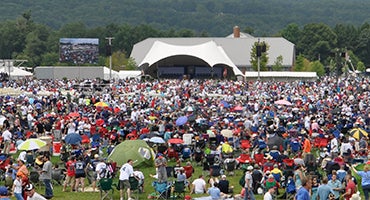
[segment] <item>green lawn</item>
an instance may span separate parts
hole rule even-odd
[[[58,185],[53,185],[54,189],[54,198],[52,199],[60,200],[64,199],[73,200],[92,199],[90,200],[96,199],[100,199],[100,192],[91,193],[93,192],[84,192],[86,193],[78,192],[79,193],[73,192],[62,192],[62,186]],[[143,167],[138,170],[143,172],[145,176],[145,187],[144,185],[145,192],[139,195],[139,199],[147,199],[149,194],[155,192],[155,191],[151,184],[155,179],[148,176],[155,173],[155,167]],[[228,179],[233,186],[235,187],[234,190],[235,193],[240,193],[241,187],[238,182],[242,174],[242,170],[236,170],[234,176],[228,176]],[[197,166],[194,162],[193,165],[195,168],[195,172],[191,178],[190,181],[199,176],[203,172],[201,166]],[[44,195],[44,186],[40,185],[42,186],[37,186],[37,192]],[[119,199],[119,191],[114,188],[114,199]],[[52,163],[60,163],[59,157],[52,157]],[[168,166],[174,166],[176,162],[170,161]],[[118,176],[114,179],[114,183],[118,183]],[[256,195],[257,199],[262,199],[262,195]],[[198,197],[202,195],[190,195],[193,197]],[[191,193],[186,189],[186,195]],[[174,180],[173,176],[170,180]],[[85,185],[88,185],[87,180]],[[14,199],[16,198],[11,198]]]

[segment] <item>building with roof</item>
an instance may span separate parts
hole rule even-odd
[[[280,37],[254,37],[248,34],[240,32],[239,27],[235,26],[232,34],[224,38],[218,37],[166,38],[148,38],[135,44],[130,56],[134,59],[140,69],[146,74],[160,78],[177,78],[186,75],[192,78],[229,78],[235,76],[242,76],[250,71],[253,71],[251,61],[251,54],[253,46],[257,42],[265,42],[269,47],[267,52],[268,60],[267,65],[269,69],[275,64],[278,57],[282,57],[282,62],[283,70],[289,71],[292,67],[295,60],[295,45],[284,38]]]

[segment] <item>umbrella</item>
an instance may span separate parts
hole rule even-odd
[[[155,116],[149,116],[149,120],[154,120],[158,118]]]
[[[223,135],[225,137],[229,138],[233,136],[233,134],[232,130],[224,129],[221,131],[221,135]]]
[[[235,111],[243,111],[243,107],[238,105],[239,106],[236,106],[232,109]]]
[[[189,119],[185,116],[183,116],[179,117],[176,121],[176,125],[179,126],[184,125],[188,120]]]
[[[165,142],[166,141],[162,138],[157,136],[155,136],[151,138],[150,137],[149,142],[160,144],[164,144]]]
[[[100,118],[101,119],[97,119],[96,122],[97,127],[98,126],[101,126],[105,124],[105,121],[104,120]]]
[[[222,106],[226,108],[229,108],[230,106],[230,104],[229,103],[225,101],[221,101],[220,104],[220,106]]]
[[[278,105],[282,105],[291,106],[292,104],[292,103],[286,100],[280,100],[273,102]]]
[[[31,138],[32,139],[28,139],[20,144],[19,144],[17,148],[20,150],[26,150],[26,151],[30,150],[34,150],[39,149],[47,144],[45,141],[39,139]]]
[[[70,117],[80,117],[80,114],[77,112],[72,112],[67,115]]]
[[[90,143],[90,137],[89,139],[88,135],[82,135],[81,138],[81,140],[82,138],[81,143],[87,144],[85,143]]]
[[[99,107],[109,107],[109,104],[105,102],[100,101],[100,102],[95,103],[94,106]]]
[[[168,140],[168,143],[171,144],[181,144],[185,142],[181,139],[177,138],[172,138]]]
[[[366,136],[367,138],[368,134],[364,129],[357,127],[358,128],[354,128],[349,131],[349,134],[353,137],[359,140],[360,139],[365,136]]]
[[[82,139],[81,135],[80,135],[76,133],[70,133],[68,134],[67,134],[65,138],[65,142],[68,144],[76,144],[81,143]]]

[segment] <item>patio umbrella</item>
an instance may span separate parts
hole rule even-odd
[[[39,139],[31,138],[32,139],[28,139],[20,144],[19,144],[17,148],[20,150],[26,150],[26,151],[30,150],[34,150],[39,149],[47,144],[45,141]]]
[[[181,144],[185,142],[181,139],[177,138],[172,138],[168,140],[168,143],[171,144]]]
[[[149,142],[160,144],[164,144],[165,142],[166,141],[162,138],[157,136],[155,136],[151,138],[150,137]]]
[[[189,119],[185,116],[183,116],[179,117],[176,121],[176,126],[180,126],[186,124],[186,123],[188,120]]]
[[[282,105],[291,106],[292,104],[292,103],[286,100],[282,100],[284,99],[273,102],[278,105]]]
[[[72,112],[67,115],[70,117],[80,117],[80,114],[77,112]]]
[[[105,102],[101,101],[96,103],[95,102],[94,106],[99,107],[109,107],[109,104]]]
[[[232,130],[227,129],[223,129],[221,132],[221,136],[222,135],[227,138],[229,138],[233,136],[233,134]]]
[[[68,134],[67,134],[65,138],[65,142],[68,144],[76,144],[81,143],[82,139],[81,135],[80,135],[76,133],[70,133]]]
[[[101,126],[105,124],[105,121],[102,119],[97,119],[96,121],[96,125],[99,126]]]
[[[353,137],[359,140],[360,139],[365,136],[368,136],[368,134],[364,129],[357,127],[358,128],[354,128],[349,131],[349,134]]]

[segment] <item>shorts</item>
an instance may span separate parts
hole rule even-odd
[[[76,180],[78,178],[85,178],[86,176],[86,174],[84,173],[80,174],[76,174],[75,176]]]
[[[122,189],[126,189],[124,188],[129,189],[131,188],[130,185],[129,180],[119,180],[119,188]]]
[[[74,185],[75,181],[75,176],[66,176],[65,183],[66,184],[72,183],[70,184]]]

